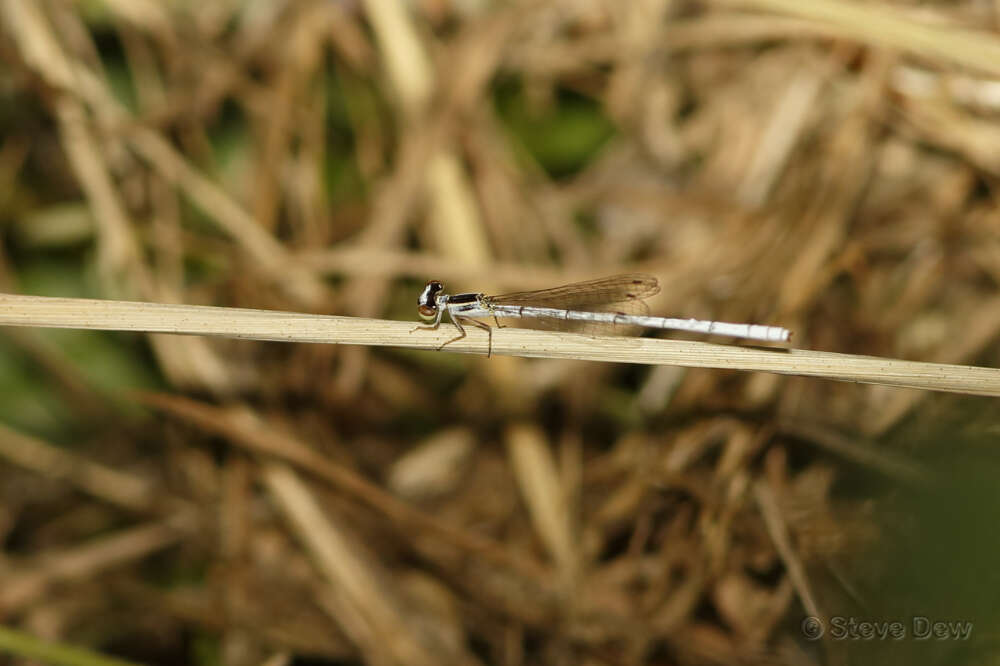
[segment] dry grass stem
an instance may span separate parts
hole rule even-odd
[[[333,487],[353,497],[358,501],[373,508],[409,531],[417,529],[432,533],[442,540],[502,566],[509,567],[529,577],[537,576],[541,570],[525,558],[513,557],[501,544],[473,533],[454,528],[442,520],[400,500],[355,472],[324,457],[304,443],[297,440],[289,434],[263,424],[253,412],[243,409],[221,409],[174,396],[146,395],[140,399],[147,404],[179,417],[201,427],[225,436],[236,445],[292,463],[327,482]]]
[[[101,572],[147,556],[174,544],[185,537],[185,531],[172,521],[131,528],[109,536],[105,536],[86,544],[69,550],[47,554],[38,560],[32,567],[16,572],[0,591],[0,613],[12,614],[33,603],[43,601],[49,588],[60,583],[85,580]]]
[[[64,480],[97,497],[131,511],[149,511],[152,507],[154,496],[154,488],[144,480],[133,475],[93,462],[71,452],[0,425],[0,457],[52,479]]]
[[[884,5],[841,0],[811,0],[805,3],[794,0],[718,0],[724,3],[803,18],[833,27],[844,37],[889,48],[898,49],[933,60],[939,60],[995,76],[1000,75],[1000,39],[994,34],[955,26],[941,25],[915,20],[899,9]]]
[[[551,451],[542,433],[537,429],[522,424],[511,427],[506,435],[507,449],[513,471],[539,537],[545,545],[569,589],[573,588],[579,546],[573,537],[571,508],[567,502],[567,494],[560,480]]]
[[[662,339],[596,336],[505,328],[493,331],[492,354],[499,355],[612,362],[671,365],[778,373],[902,387],[1000,397],[1000,369],[920,362],[798,349],[770,349]],[[444,324],[436,331],[416,329],[416,323],[218,307],[8,295],[0,295],[0,325],[32,326],[216,336],[271,341],[401,347],[434,351],[454,336],[454,328]],[[487,332],[470,327],[467,337],[447,345],[448,352],[487,354]]]
[[[764,480],[756,482],[753,488],[754,497],[763,516],[769,534],[779,555],[787,568],[789,578],[797,593],[807,614],[814,617],[823,617],[818,606],[809,582],[809,578],[801,560],[793,545],[790,533],[774,491]]]
[[[262,469],[265,483],[307,547],[327,581],[345,597],[346,613],[345,622],[360,622],[366,625],[364,633],[373,637],[373,647],[381,643],[389,646],[397,663],[428,664],[437,663],[421,643],[411,626],[404,622],[399,603],[380,575],[370,554],[357,552],[352,543],[356,540],[345,534],[323,510],[306,485],[288,465],[271,462]],[[374,647],[369,650],[370,655],[378,655],[380,651]]]

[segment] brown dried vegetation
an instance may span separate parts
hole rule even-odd
[[[1000,261],[1000,7],[995,3],[850,3],[845,0],[514,0],[211,2],[0,0],[0,281],[7,292],[411,319],[418,286],[430,277],[485,292],[536,288],[623,271],[652,272],[666,288],[649,305],[659,314],[786,325],[805,349],[962,365],[944,389],[997,395]],[[876,553],[923,518],[887,500],[900,488],[927,488],[943,473],[919,459],[952,441],[898,437],[960,421],[970,441],[997,436],[989,398],[930,397],[925,391],[732,370],[462,356],[360,346],[293,344],[149,333],[54,337],[36,328],[3,330],[3,369],[24,368],[32,383],[6,382],[0,439],[0,635],[0,650],[53,663],[115,664],[103,654],[162,664],[847,663],[854,645],[803,637],[801,617],[828,619],[859,601],[870,609],[894,563]],[[817,374],[841,377],[838,357],[816,355]],[[953,664],[952,645],[921,652]],[[738,357],[719,356],[709,366],[740,368]],[[53,657],[33,637],[62,644]]]

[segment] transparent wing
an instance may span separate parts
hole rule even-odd
[[[526,305],[577,310],[633,312],[610,306],[637,302],[659,293],[660,289],[656,278],[645,274],[624,274],[604,278],[570,284],[545,290],[518,292],[487,297],[487,301],[500,305]]]
[[[490,297],[486,300],[498,305],[524,305],[596,312],[611,312],[634,315],[649,315],[649,308],[642,300],[658,293],[660,289],[656,277],[640,274],[625,274],[585,282],[581,282],[544,290],[513,293]],[[499,326],[580,332],[608,335],[635,335],[642,331],[642,327],[544,318],[499,317]]]

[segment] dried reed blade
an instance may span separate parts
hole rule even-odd
[[[492,353],[499,355],[684,366],[769,372],[902,387],[1000,397],[1000,369],[931,363],[799,349],[763,348],[647,338],[592,336],[577,334],[505,328],[493,331]],[[203,335],[272,341],[405,347],[413,349],[436,350],[455,335],[447,324],[435,331],[415,330],[417,324],[409,322],[220,307],[13,295],[0,295],[0,325],[88,329]],[[488,342],[486,331],[470,329],[467,337],[448,344],[447,351],[486,355]]]

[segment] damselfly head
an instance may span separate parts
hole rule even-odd
[[[437,317],[438,310],[437,295],[442,291],[443,287],[442,283],[438,281],[432,280],[427,283],[418,298],[418,313],[421,318],[426,321],[434,321]]]

